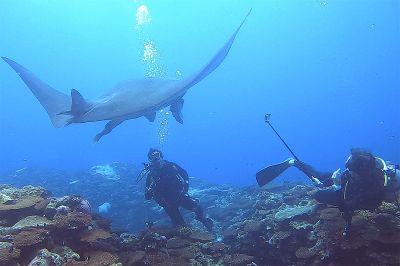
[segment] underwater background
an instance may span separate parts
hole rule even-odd
[[[251,7],[253,11],[239,33],[227,58],[215,72],[187,92],[183,109],[184,125],[177,123],[167,109],[159,112],[155,123],[150,123],[144,118],[126,121],[98,143],[91,140],[104,126],[104,122],[77,124],[55,130],[43,109],[26,86],[5,62],[0,62],[0,174],[5,175],[28,168],[82,171],[94,166],[117,162],[134,164],[139,170],[150,147],[161,147],[167,159],[182,165],[192,176],[220,184],[225,183],[238,186],[255,184],[255,173],[264,166],[282,161],[291,155],[264,121],[264,113],[272,113],[271,122],[300,159],[326,170],[334,170],[343,166],[351,147],[364,147],[389,161],[400,162],[400,15],[400,2],[396,0],[323,1],[319,0],[295,1],[187,1],[181,0],[143,1],[23,1],[1,0],[0,5],[0,55],[16,60],[53,87],[68,94],[72,88],[79,90],[85,98],[90,99],[102,94],[118,82],[131,78],[149,76],[180,78],[189,75],[206,63],[229,37]],[[295,170],[290,170],[276,180],[308,179]],[[17,182],[29,184],[30,179]]]

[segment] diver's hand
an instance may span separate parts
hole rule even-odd
[[[323,188],[324,186],[324,184],[316,178],[312,177],[312,179],[311,177],[312,181],[316,187],[317,186],[319,188]]]

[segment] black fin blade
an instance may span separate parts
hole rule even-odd
[[[257,182],[260,187],[261,187],[265,185],[277,177],[290,167],[290,164],[286,161],[284,161],[284,162],[269,166],[264,168],[258,172],[257,171],[256,178]]]

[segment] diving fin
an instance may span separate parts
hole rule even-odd
[[[267,184],[277,177],[281,174],[291,166],[291,165],[287,160],[283,162],[278,164],[268,166],[257,172],[256,177],[257,182],[260,187],[261,187]]]

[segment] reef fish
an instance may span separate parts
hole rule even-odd
[[[104,214],[108,213],[111,207],[111,204],[107,202],[104,203],[99,206],[98,207],[98,211],[100,214]]]

